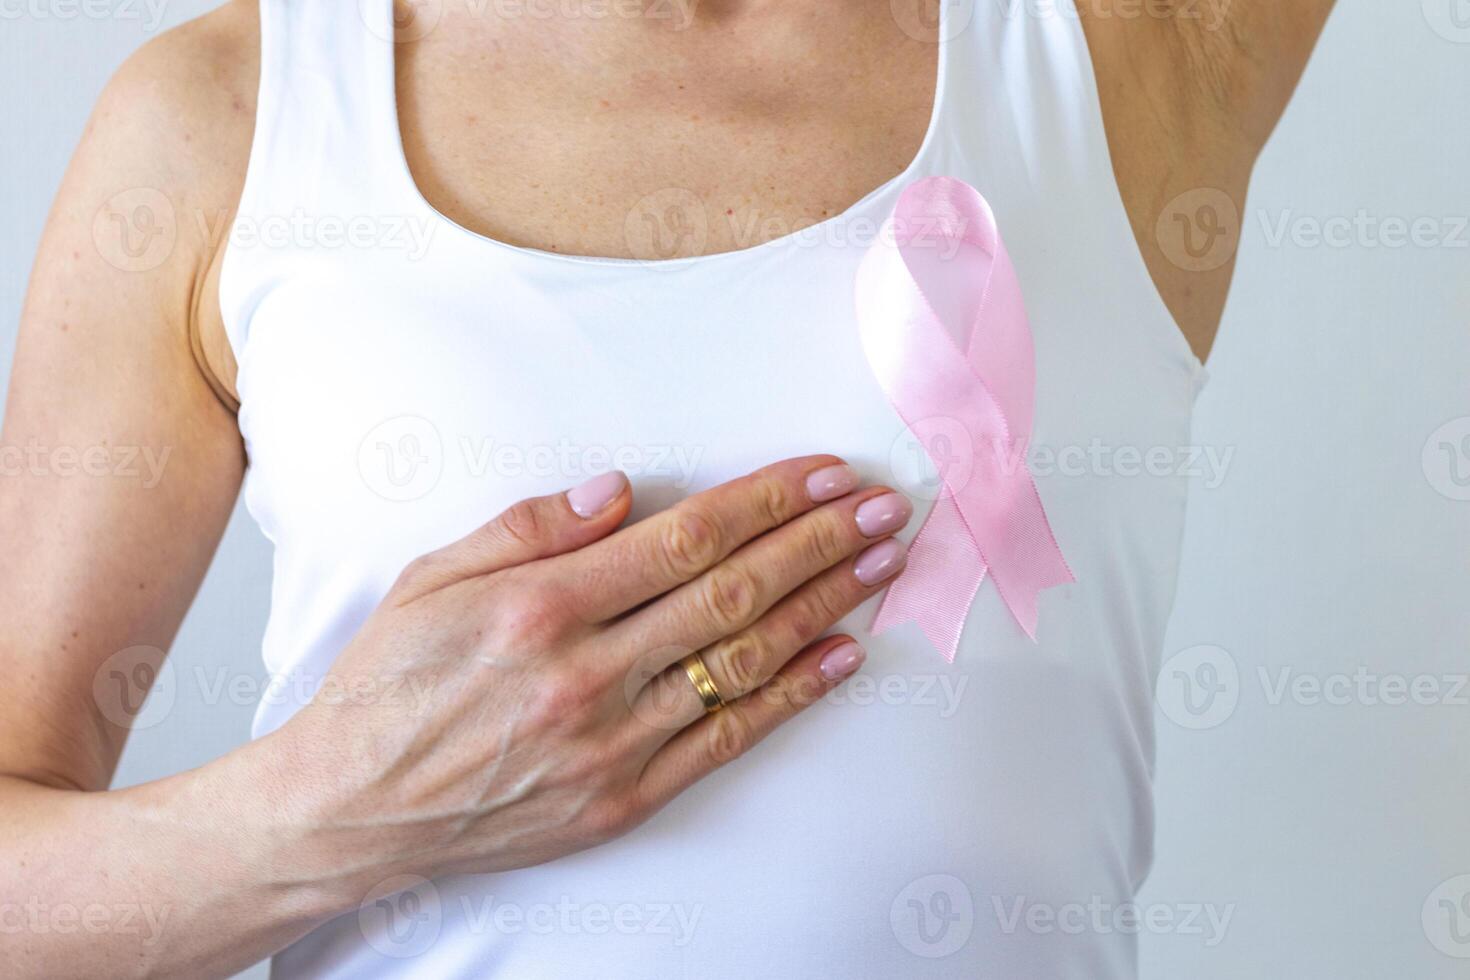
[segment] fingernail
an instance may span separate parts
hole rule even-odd
[[[845,495],[857,487],[860,481],[857,473],[847,464],[836,464],[815,471],[807,477],[806,488],[810,499],[817,503],[829,501]]]
[[[854,566],[854,573],[861,583],[868,586],[878,585],[897,571],[905,559],[907,550],[903,543],[894,538],[871,546],[859,555]]]
[[[820,661],[819,669],[823,677],[829,681],[840,680],[852,674],[862,665],[866,658],[866,652],[855,642],[849,641],[838,646],[827,652]]]
[[[888,493],[865,502],[856,509],[856,521],[863,536],[874,537],[892,533],[905,525],[913,514],[913,506],[906,497],[897,493]]]
[[[620,471],[615,470],[595,477],[568,491],[566,495],[568,504],[577,515],[585,519],[589,519],[595,517],[620,495],[627,486],[627,477]]]

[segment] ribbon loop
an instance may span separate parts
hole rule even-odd
[[[972,186],[952,178],[931,176],[906,187],[877,242],[865,256],[856,283],[857,314],[864,349],[874,374],[901,418],[916,435],[934,419],[965,433],[959,462],[937,459],[934,447],[925,444],[945,489],[910,548],[907,572],[889,589],[872,628],[876,635],[904,622],[915,621],[944,657],[953,661],[969,606],[988,572],[1017,623],[1035,640],[1040,591],[1074,580],[1051,530],[1026,460],[1032,426],[1035,391],[1034,347],[1018,281],[988,203]],[[956,338],[945,319],[962,328]]]

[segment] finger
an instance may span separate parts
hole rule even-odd
[[[639,651],[642,669],[663,670],[685,653],[700,650],[747,628],[781,599],[827,569],[861,551],[876,540],[899,530],[912,517],[912,506],[904,495],[879,487],[827,504],[748,544],[725,561],[612,627],[618,641],[617,649]]]
[[[701,651],[701,657],[724,701],[733,701],[764,685],[796,654],[858,606],[882,590],[902,570],[907,552],[901,542],[888,538],[867,548],[855,558],[824,572],[782,600],[752,626]],[[633,707],[634,717],[658,733],[660,743],[699,719],[705,712],[703,703],[681,664],[674,664],[637,693]]]
[[[640,778],[639,795],[644,804],[656,809],[705,776],[749,751],[773,730],[808,707],[851,676],[862,664],[866,654],[850,636],[834,636],[815,643],[792,659],[780,672],[762,687],[681,731],[651,757]]]
[[[859,481],[854,471],[835,456],[822,455],[786,460],[694,496],[561,560],[555,574],[567,584],[577,615],[587,622],[605,622],[704,573],[746,542],[856,488]]]
[[[467,536],[418,559],[405,570],[402,580],[417,594],[423,594],[454,582],[580,549],[615,531],[630,511],[632,496],[627,477],[617,470],[593,478],[564,493],[522,500]]]

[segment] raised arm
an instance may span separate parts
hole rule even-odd
[[[1078,4],[1094,63],[1115,171],[1137,240],[1155,284],[1197,355],[1206,357],[1213,343],[1233,275],[1249,183],[1257,158],[1288,105],[1333,6],[1335,0],[1165,0],[1143,4],[1127,0],[1090,0]],[[1211,242],[1208,252],[1192,252],[1194,243]]]

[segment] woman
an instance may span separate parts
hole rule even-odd
[[[1042,592],[1034,644],[989,581],[979,585],[952,665],[911,624],[871,637],[866,606],[905,566],[899,531],[930,513],[934,494],[907,474],[905,428],[865,360],[851,301],[860,262],[905,188],[936,174],[973,184],[993,207],[1025,299],[1036,350],[1034,445],[1057,459],[1181,447],[1231,273],[1231,209],[1316,40],[1331,0],[1122,3],[737,2],[600,4],[347,3],[239,0],[146,46],[108,86],[61,190],[33,274],[5,422],[6,445],[145,450],[166,461],[156,482],[31,467],[0,485],[0,522],[12,554],[0,601],[12,638],[0,654],[0,849],[9,906],[133,908],[132,927],[23,930],[6,963],[15,976],[227,975],[267,955],[289,977],[1132,977],[1137,957],[1127,908],[1150,863],[1151,684],[1173,591],[1185,487],[1179,468],[1033,466],[1047,517],[1076,581]],[[198,770],[122,791],[105,791],[127,730],[111,685],[151,678],[205,569],[243,481],[248,506],[277,548],[265,657],[280,689],[261,701],[253,742]]]

